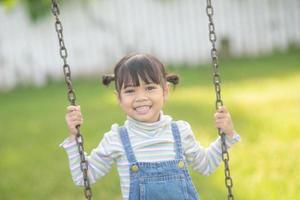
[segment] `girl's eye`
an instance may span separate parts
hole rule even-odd
[[[124,91],[125,93],[130,94],[128,93],[133,93],[134,91],[134,89],[128,89]]]
[[[156,87],[154,86],[149,86],[145,89],[150,91],[156,89]]]

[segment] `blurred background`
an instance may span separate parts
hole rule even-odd
[[[234,185],[233,189],[236,199],[248,200],[257,199],[300,200],[300,158],[298,154],[300,147],[300,127],[299,123],[300,105],[300,0],[213,0],[214,20],[216,29],[222,87],[222,95],[225,105],[229,108],[237,130],[242,137],[242,141],[230,150],[230,167]],[[68,52],[68,62],[71,66],[73,85],[84,116],[85,122],[81,129],[85,138],[85,148],[88,153],[95,147],[113,123],[123,124],[125,117],[118,105],[114,93],[113,85],[107,88],[101,85],[101,76],[105,73],[111,73],[116,62],[128,52],[145,52],[155,55],[165,64],[169,72],[177,73],[181,78],[181,83],[171,94],[164,111],[176,120],[185,120],[190,123],[197,138],[205,147],[218,136],[213,124],[214,103],[215,99],[210,60],[211,45],[208,38],[208,18],[206,14],[206,0],[66,0],[59,1],[65,41]],[[68,104],[59,49],[50,0],[0,0],[0,178],[0,199],[84,199],[83,191],[72,183],[66,155],[58,146],[68,135],[64,119],[65,111]],[[227,198],[225,189],[223,164],[214,174],[208,177],[192,172],[193,180],[202,199],[218,200]],[[116,167],[112,171],[93,186],[94,199],[122,199]]]

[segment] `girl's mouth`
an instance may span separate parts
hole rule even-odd
[[[148,112],[151,108],[151,106],[140,106],[133,109],[139,114],[147,114]]]

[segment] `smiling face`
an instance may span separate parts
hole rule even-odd
[[[144,54],[138,54],[134,53],[124,57],[117,64],[114,70],[115,80],[115,85],[118,97],[119,103],[124,112],[129,116],[134,119],[143,122],[154,122],[159,120],[160,112],[163,106],[168,93],[168,87],[166,79],[166,75],[163,64],[159,60],[154,57],[150,55]]]
[[[135,86],[132,84],[124,85],[118,94],[119,103],[124,112],[129,116],[134,119],[138,121],[152,123],[150,122],[155,122],[159,120],[160,112],[162,110],[163,106],[168,94],[168,87],[166,83],[163,89],[161,85],[152,82],[146,83],[139,78],[139,85]]]

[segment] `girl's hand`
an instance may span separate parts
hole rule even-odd
[[[230,114],[227,109],[223,106],[221,106],[216,112],[214,115],[215,119],[215,124],[216,128],[220,128],[224,133],[230,137],[232,137],[234,135],[235,131],[234,129],[232,120]]]
[[[82,125],[83,121],[82,115],[80,110],[80,106],[79,105],[77,106],[68,106],[67,108],[67,112],[65,118],[68,128],[71,140],[75,140],[75,137],[77,133],[77,129],[76,128],[78,125]]]

